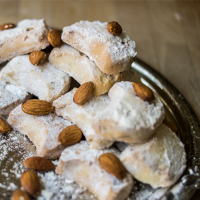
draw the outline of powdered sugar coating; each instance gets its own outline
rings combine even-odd
[[[148,127],[148,128],[153,129],[158,119],[161,123],[160,117],[162,120],[164,117],[164,108],[163,104],[160,99],[156,96],[154,101],[150,103],[142,100],[141,98],[137,96],[134,90],[131,82],[125,82],[121,81],[123,82],[116,83],[111,89],[108,94],[111,101],[116,101],[116,99],[119,99],[119,104],[115,103],[113,107],[118,106],[116,107],[118,108],[113,110],[113,120],[117,122],[118,122],[119,126],[124,126],[128,128],[133,128],[133,127],[137,130]],[[127,112],[130,111],[130,113],[126,113],[128,116],[124,117],[125,113],[126,112]]]
[[[141,98],[136,95],[131,82],[119,82],[114,85],[109,92],[109,96],[111,100],[111,102],[105,110],[94,118],[93,127],[97,133],[106,139],[113,141],[121,141],[131,143],[141,143],[147,141],[153,134],[158,127],[162,122],[165,116],[164,107],[162,103],[156,95],[155,98],[151,103],[143,101]]]
[[[132,94],[136,95],[133,89],[132,83],[127,81],[121,81],[121,82],[114,85],[110,90],[108,94],[109,97],[111,101],[116,101],[114,100],[120,98],[118,97],[123,98],[123,96],[127,96]]]
[[[93,95],[98,96],[105,93],[109,91],[109,90],[114,84],[114,83],[122,80],[127,81],[133,81],[138,82],[139,78],[137,77],[137,73],[132,70],[134,69],[131,68],[124,72],[120,73],[116,75],[110,75],[102,72],[98,67],[95,62],[91,60],[84,54],[69,45],[63,44],[62,46],[58,48],[54,48],[51,52],[50,57],[49,55],[49,60],[54,66],[70,75],[71,76],[75,79],[81,84],[86,83],[84,82],[92,81],[94,84]]]
[[[56,172],[76,181],[85,187],[86,187],[91,191],[97,196],[99,200],[118,200],[126,198],[130,192],[132,187],[133,183],[132,177],[127,173],[124,179],[119,179],[105,171],[100,165],[99,160],[99,156],[105,153],[109,152],[114,154],[118,156],[119,152],[113,148],[108,149],[99,151],[100,150],[91,149],[86,141],[83,141],[80,143],[72,146],[65,149],[61,155],[59,161],[58,168],[57,166]],[[73,164],[76,161],[76,165],[72,166]]]
[[[77,89],[78,88],[74,88],[73,90],[67,93],[59,98],[53,102],[53,106],[55,107],[55,111],[57,115],[61,116],[66,119],[68,119],[77,125],[82,131],[84,135],[89,142],[93,149],[94,148],[99,149],[103,149],[110,146],[114,142],[108,141],[106,140],[96,133],[92,127],[92,123],[94,118],[97,114],[98,113],[103,111],[109,103],[110,101],[107,95],[103,95],[96,97],[92,97],[83,105],[79,105],[73,102],[73,97]]]
[[[49,57],[50,63],[54,64],[56,60],[56,56],[58,60],[60,58],[63,56],[66,57],[67,55],[67,62],[68,60],[67,67],[65,62],[60,63],[61,66],[61,64],[63,65],[62,69],[58,66],[60,65],[55,65],[55,67],[57,67],[64,71],[74,78],[81,84],[88,81],[91,80],[95,79],[98,77],[100,78],[103,73],[99,70],[94,61],[90,60],[86,55],[80,52],[76,49],[69,45],[63,44],[62,46],[58,48],[54,48],[51,52],[50,56]],[[78,68],[82,69],[81,70],[75,73],[74,72],[75,68],[76,70]],[[86,74],[88,74],[88,80],[86,78]]]
[[[39,20],[34,19],[30,20],[26,19],[21,21],[17,24],[16,28],[5,30],[0,31],[0,63],[7,60],[19,55],[25,54],[30,52],[46,48],[49,44],[47,37],[49,29],[49,27],[48,27],[43,19]]]
[[[20,21],[15,28],[6,30],[0,30],[0,44],[2,44],[8,40],[12,38],[14,38],[18,36],[31,30],[35,29],[38,35],[42,35],[43,33],[44,27],[47,26],[45,23],[44,19],[38,20],[34,19],[30,20],[31,19],[27,19]],[[34,41],[38,41],[38,37],[37,39],[36,35],[29,35]]]
[[[153,188],[160,187],[167,187],[175,183],[184,171],[186,167],[186,155],[183,144],[177,136],[166,125],[162,124],[158,129],[151,140],[143,144],[131,144],[124,150],[120,156],[120,158],[127,169],[136,179],[142,182],[150,184]]]
[[[27,99],[31,97],[32,96],[25,91],[18,87],[14,85],[9,84],[5,84],[0,81],[0,115],[9,115],[10,111]]]
[[[85,21],[81,21],[69,26],[63,28],[63,32],[62,37],[63,41],[71,45],[86,54],[90,59],[95,61],[98,67],[104,72],[110,74],[117,74],[128,69],[133,61],[133,57],[136,56],[135,47],[135,42],[131,40],[124,30],[120,36],[115,36],[111,34],[107,31],[107,23],[105,22],[94,21],[94,22]]]
[[[61,131],[68,126],[72,125],[73,123],[60,117],[56,116],[56,115],[51,113],[47,115],[39,116],[30,115],[23,112],[21,108],[21,105],[17,107],[11,112],[7,121],[13,129],[18,131],[23,134],[28,136],[30,140],[34,143],[37,149],[37,155],[42,156],[53,159],[59,157],[60,154],[65,147],[61,145],[60,144],[58,140],[58,136]]]
[[[20,87],[26,91],[31,93],[38,97],[39,99],[48,101],[52,101],[68,91],[70,84],[71,79],[67,74],[56,68],[47,61],[43,64],[40,66],[35,66],[30,63],[29,59],[29,55],[25,55],[21,56],[18,56],[12,59],[2,70],[0,74],[0,77],[1,81],[10,83],[16,85]]]
[[[93,163],[97,162],[98,158],[104,153],[108,153],[109,152],[114,154],[119,157],[120,153],[117,149],[113,148],[106,149],[102,150],[99,150],[91,148],[87,141],[83,141],[78,144],[71,146],[67,148],[63,152],[60,157],[61,160],[66,162],[73,159],[78,159],[85,162],[89,164],[92,162]]]

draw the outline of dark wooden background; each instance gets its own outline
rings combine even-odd
[[[185,97],[191,105],[200,119],[200,1],[156,0],[128,0],[112,0],[108,1],[100,0],[36,0],[32,1],[28,0],[17,0],[13,1],[7,0],[0,0],[0,24],[7,22],[12,22],[16,23],[21,20],[26,18],[30,19],[34,18],[39,19],[44,18],[49,25],[60,29],[81,20],[87,20],[92,21],[96,20],[103,21],[118,21],[124,29],[136,43],[137,56],[150,65],[159,72],[173,84]],[[200,192],[193,199],[200,199]]]

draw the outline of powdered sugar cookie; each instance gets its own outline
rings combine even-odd
[[[92,97],[83,105],[79,105],[75,103],[74,103],[73,99],[74,95],[78,88],[74,88],[73,90],[67,93],[59,98],[53,102],[53,106],[55,107],[55,112],[58,116],[62,116],[62,117],[71,121],[79,127],[86,138],[87,142],[88,141],[92,148],[99,149],[103,149],[112,145],[113,142],[105,139],[96,133],[92,127],[92,123],[95,116],[100,112],[106,108],[110,101],[108,97],[108,95],[103,95],[96,97]]]
[[[101,150],[101,151],[90,148],[86,141],[80,143],[66,148],[62,153],[59,160],[59,163],[56,169],[56,173],[65,176],[66,178],[74,180],[80,184],[88,189],[97,196],[99,200],[122,200],[126,198],[129,194],[133,185],[133,180],[130,174],[126,173],[126,175],[123,179],[119,179],[105,171],[100,165],[98,159],[101,154],[109,152],[119,156],[119,152],[116,149],[112,148],[105,150]]]
[[[23,102],[31,98],[33,96],[28,93],[20,88],[14,85],[9,84],[5,84],[1,82],[0,83],[0,116],[8,116],[13,109]]]
[[[38,156],[43,156],[50,159],[54,159],[58,158],[66,146],[62,146],[58,140],[59,133],[65,128],[68,126],[72,125],[73,123],[60,117],[56,116],[56,115],[51,113],[47,115],[39,116],[30,115],[23,112],[21,108],[21,105],[20,105],[14,109],[10,114],[7,121],[13,129],[18,131],[23,134],[28,136],[29,139],[33,142],[36,147]]]
[[[86,21],[81,21],[72,25],[63,28],[62,40],[87,55],[91,60],[95,61],[95,62],[102,72],[109,74],[118,74],[129,69],[130,68],[136,54],[135,49],[135,42],[131,40],[124,30],[121,35],[115,36],[109,33],[107,29],[107,23],[96,21],[92,22]]]
[[[43,19],[39,20],[35,20],[35,19],[30,20],[26,19],[19,22],[15,28],[6,30],[0,30],[0,63],[1,63],[14,57],[20,55],[28,53],[33,51],[40,50],[46,48],[49,44],[47,37],[49,31],[49,27],[48,27]]]
[[[113,75],[110,75],[102,72],[98,67],[94,61],[93,61],[87,56],[69,45],[64,44],[59,48],[54,48],[51,53],[49,57],[49,60],[51,64],[52,64],[59,69],[67,73],[81,84],[91,81],[94,83],[93,95],[98,96],[105,93],[109,91],[109,89],[113,86],[115,82],[124,81],[129,81],[140,82],[140,81],[139,77],[135,71],[131,68],[121,73]]]
[[[110,103],[105,110],[95,117],[93,124],[94,130],[104,138],[108,140],[115,141],[121,141],[129,143],[142,143],[148,140],[153,134],[158,127],[162,122],[165,116],[164,107],[160,99],[156,95],[154,100],[150,103],[142,100],[141,98],[136,95],[131,82],[119,82],[114,85],[109,92],[109,98],[111,99],[111,103]]]
[[[180,140],[175,133],[170,130],[167,126],[162,124],[158,129],[152,138],[147,142],[143,144],[131,144],[124,150],[120,156],[121,160],[129,172],[138,180],[142,182],[150,184],[153,188],[160,187],[167,187],[175,183],[184,171],[186,167],[186,154],[184,148],[184,146]]]
[[[71,79],[67,74],[56,68],[47,61],[43,64],[40,66],[35,66],[30,63],[29,59],[29,55],[25,55],[21,56],[18,56],[12,59],[2,70],[0,74],[0,77],[1,81],[10,83],[20,87],[26,91],[31,93],[38,97],[39,99],[48,101],[52,101],[56,99],[66,92],[67,92],[70,86],[70,83]]]

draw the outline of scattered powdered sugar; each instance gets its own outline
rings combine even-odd
[[[0,195],[0,199],[5,200],[10,199],[12,194],[16,189],[21,187],[20,180],[21,175],[26,169],[23,164],[23,161],[27,158],[36,155],[35,147],[29,140],[26,136],[23,135],[16,131],[11,131],[5,135],[0,135]],[[57,174],[53,171],[47,172],[38,172],[41,181],[42,187],[41,195],[36,199],[41,200],[59,200],[76,199],[80,194],[85,193],[86,199],[91,199],[87,196],[91,197],[91,193],[88,193],[86,188],[84,188],[72,180],[69,180]],[[58,165],[58,159],[52,162]]]
[[[75,199],[77,198],[72,198],[73,196],[76,197],[80,194],[88,190],[85,188],[84,188],[73,181],[71,180],[69,180],[62,176],[56,174],[55,172],[51,171],[50,172],[42,173],[38,173],[39,177],[41,178],[41,182],[44,188],[42,189],[41,194],[37,199],[40,200],[60,200]]]
[[[21,134],[17,132],[12,131],[5,135],[0,135],[0,181],[1,179],[0,188],[0,199],[10,199],[10,197],[15,189],[19,188],[20,184],[20,180],[21,174],[25,169],[23,165],[23,163],[24,159],[33,155],[35,155],[35,149],[33,145],[30,145],[30,143],[26,137]]]
[[[13,192],[18,188],[21,188],[20,179],[21,175],[26,169],[23,165],[23,161],[27,158],[37,154],[36,153],[34,145],[30,142],[28,138],[16,131],[11,131],[5,135],[0,135],[0,192],[0,200],[6,200],[11,198]],[[57,174],[53,170],[48,172],[37,172],[40,178],[42,186],[42,190],[40,195],[36,200],[98,200],[95,196],[85,188],[75,182],[75,181],[67,179]],[[159,199],[165,192],[169,188],[157,189],[153,189],[148,185],[139,182],[135,180],[135,185],[132,190],[129,196],[126,200],[147,200],[148,198],[152,200]],[[56,166],[58,164],[58,160],[54,160],[53,162]]]

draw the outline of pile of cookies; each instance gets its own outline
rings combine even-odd
[[[163,123],[165,116],[164,106],[160,99],[146,86],[142,84],[138,75],[131,67],[136,55],[135,44],[117,22],[104,23],[97,21],[93,22],[81,21],[70,26],[64,27],[62,33],[54,29],[50,30],[44,20],[23,20],[16,26],[12,24],[5,24],[0,27],[0,61],[1,65],[0,80],[1,95],[0,104],[0,116],[8,116],[7,121],[0,117],[0,133],[7,133],[11,128],[27,136],[35,145],[38,156],[28,158],[24,161],[24,165],[31,170],[25,171],[21,177],[21,183],[25,191],[18,189],[13,195],[13,200],[21,197],[28,198],[27,193],[31,196],[37,197],[41,191],[40,182],[36,174],[33,170],[46,171],[55,169],[55,172],[77,182],[88,189],[100,200],[122,200],[128,197],[134,184],[134,178],[144,183],[150,184],[153,188],[170,186],[176,182],[186,168],[186,157],[184,146],[174,132]],[[49,159],[56,159],[59,158],[59,163],[56,168]],[[80,87],[73,87],[74,78]]]

